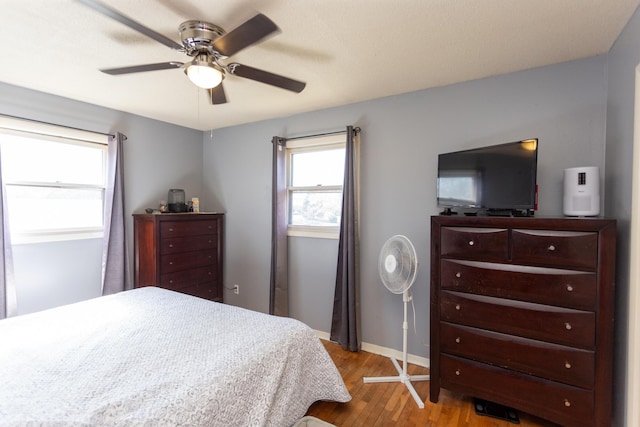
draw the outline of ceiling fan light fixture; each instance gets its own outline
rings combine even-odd
[[[190,62],[185,65],[185,72],[189,79],[198,87],[206,89],[210,89],[217,86],[222,82],[224,75],[220,67],[213,63],[208,55],[204,54],[201,54],[197,56]]]

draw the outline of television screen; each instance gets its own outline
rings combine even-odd
[[[437,197],[439,208],[473,208],[490,211],[527,211],[532,214],[536,204],[536,183],[538,140],[533,138],[525,140],[455,152],[439,154],[438,161]]]

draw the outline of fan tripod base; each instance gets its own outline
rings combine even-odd
[[[377,377],[364,377],[363,379],[364,383],[385,382],[401,382],[405,385],[413,397],[420,409],[424,409],[424,403],[417,393],[411,382],[412,381],[427,381],[430,379],[430,375],[415,375],[411,376],[406,374],[406,361],[405,364],[405,369],[403,370],[395,358],[391,357],[391,360],[398,372],[399,376]]]

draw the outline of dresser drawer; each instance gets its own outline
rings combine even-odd
[[[571,267],[594,270],[597,266],[598,256],[598,234],[593,232],[553,231],[514,229],[512,233],[512,259],[514,263],[532,263],[540,265]]]
[[[597,277],[595,273],[572,270],[471,261],[441,259],[441,289],[519,300],[584,310],[595,311],[597,300]]]
[[[218,221],[209,219],[208,220],[170,221],[164,221],[160,223],[160,235],[161,239],[176,236],[191,236],[209,234],[217,234],[218,225]]]
[[[593,350],[595,343],[595,313],[532,303],[446,291],[442,291],[440,298],[440,316],[443,321],[460,324],[563,345],[574,346],[584,349]]]
[[[441,254],[445,257],[452,257],[471,258],[485,260],[506,261],[509,255],[508,242],[509,233],[507,229],[489,228],[457,227],[442,227],[441,232]]]
[[[440,328],[441,350],[446,353],[537,376],[584,388],[592,388],[594,383],[594,352],[555,344],[458,325],[442,322]]]
[[[594,397],[592,391],[579,388],[518,373],[497,367],[443,354],[441,358],[441,382],[443,387],[507,405],[518,409],[523,408],[528,412],[551,419],[564,425],[577,426],[593,425],[593,417]]]
[[[183,237],[179,237],[162,239],[159,244],[160,246],[160,254],[163,255],[175,253],[195,251],[201,250],[216,249],[218,241],[216,237],[212,235],[200,235],[202,236]]]
[[[214,268],[216,259],[216,252],[213,250],[208,250],[206,251],[199,251],[178,253],[174,254],[162,255],[160,259],[160,274],[164,274],[174,272],[191,269],[196,267],[207,266],[210,268]]]
[[[200,267],[187,270],[164,274],[160,274],[160,286],[165,288],[177,290],[184,287],[196,284],[208,282],[216,282],[217,274],[217,269],[215,265],[209,265],[211,266]]]

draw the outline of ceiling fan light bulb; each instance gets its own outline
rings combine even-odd
[[[218,86],[221,82],[223,78],[222,72],[211,65],[194,64],[190,64],[186,67],[185,71],[189,79],[197,86],[201,88],[208,89]]]

